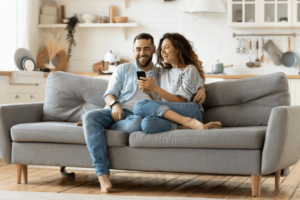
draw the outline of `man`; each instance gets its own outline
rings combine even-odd
[[[132,113],[135,102],[144,99],[151,99],[148,95],[140,91],[137,87],[137,71],[145,71],[147,76],[152,75],[157,85],[157,75],[158,71],[152,63],[152,58],[156,50],[153,37],[149,34],[143,33],[135,37],[134,42],[133,53],[137,63],[128,63],[120,65],[115,71],[110,79],[107,90],[104,95],[106,106],[104,109],[95,110],[87,112],[83,117],[83,125],[86,143],[90,153],[101,187],[101,192],[107,193],[112,189],[112,185],[109,180],[109,172],[110,164],[107,155],[107,145],[104,133],[106,127],[115,130],[123,131],[129,134],[135,131],[141,131],[141,124],[142,118]],[[201,101],[200,103],[203,103],[205,98],[205,89],[200,89],[194,100]]]

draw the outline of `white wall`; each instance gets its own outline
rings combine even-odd
[[[259,68],[247,68],[245,64],[249,59],[249,51],[243,54],[235,53],[236,44],[232,34],[237,33],[290,33],[295,32],[300,34],[300,30],[285,29],[245,30],[234,30],[227,27],[227,13],[223,14],[198,13],[194,14],[186,14],[182,10],[186,0],[178,0],[171,2],[162,2],[162,0],[128,0],[128,6],[125,8],[122,0],[61,0],[66,7],[66,16],[69,17],[75,13],[82,14],[87,13],[96,14],[100,16],[108,16],[109,5],[113,5],[117,6],[117,15],[129,17],[130,21],[139,23],[141,27],[128,29],[127,41],[124,40],[121,31],[117,28],[103,28],[77,29],[75,38],[78,45],[73,50],[73,56],[70,60],[68,71],[73,72],[92,72],[92,68],[93,64],[102,60],[105,52],[111,50],[118,51],[123,59],[134,61],[132,53],[132,45],[134,37],[141,32],[146,32],[152,34],[157,44],[161,36],[167,32],[178,32],[184,35],[190,40],[194,42],[196,51],[207,72],[211,71],[211,64],[218,59],[226,65],[233,64],[234,68],[229,68],[224,71],[228,74],[264,74],[281,71],[287,74],[298,74],[299,69],[299,65],[291,68],[273,65],[270,59],[266,53],[266,62]],[[284,53],[287,49],[287,37],[275,37],[274,42]],[[300,39],[297,37],[292,39],[291,49],[300,57]],[[53,4],[53,0],[40,0],[45,4],[49,5]],[[252,55],[252,61],[256,60],[256,50],[254,50],[254,55]],[[265,42],[269,39],[274,39],[270,37],[265,37]],[[227,8],[227,0],[223,0],[226,6]],[[252,38],[253,42],[256,42],[256,38]],[[261,55],[261,50],[259,50],[259,58]],[[44,46],[41,42],[40,47]],[[244,38],[248,41],[250,38]]]

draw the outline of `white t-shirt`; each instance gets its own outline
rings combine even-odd
[[[151,100],[151,99],[148,95],[144,93],[137,87],[137,88],[133,96],[127,101],[123,103],[122,108],[125,109],[125,108],[130,110],[133,111],[133,108],[136,102],[141,101],[139,100],[147,99]],[[144,73],[146,73],[146,77],[149,78],[150,71],[146,72]],[[107,109],[111,109],[106,105],[105,108]]]

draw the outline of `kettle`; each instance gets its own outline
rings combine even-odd
[[[104,61],[109,63],[108,70],[106,71],[101,72],[103,73],[113,73],[113,72],[116,68],[120,62],[120,55],[119,57],[118,53],[111,51],[107,52],[106,52],[104,56]]]

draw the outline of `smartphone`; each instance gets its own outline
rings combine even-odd
[[[143,77],[146,77],[146,73],[143,71],[138,71],[137,74],[138,80],[143,80],[139,78]]]

